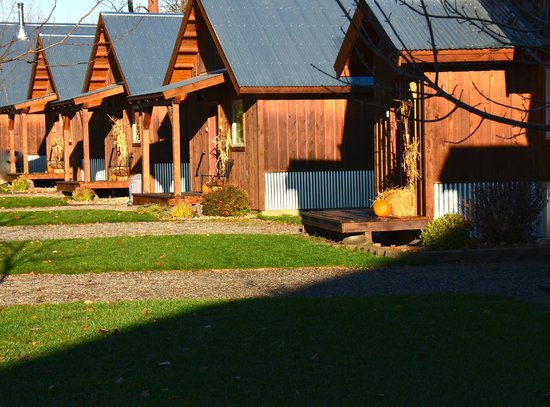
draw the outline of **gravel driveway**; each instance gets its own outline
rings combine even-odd
[[[11,275],[0,277],[0,305],[67,302],[72,301],[104,301],[152,299],[209,298],[235,298],[281,296],[363,296],[396,293],[461,292],[497,294],[522,299],[550,307],[550,264],[542,263],[515,262],[511,263],[477,264],[454,264],[410,267],[404,266],[395,266],[366,270],[356,270],[341,268],[330,268],[280,269],[200,271],[192,272],[172,271],[162,272],[106,273],[75,275],[45,275],[39,274]],[[15,240],[100,237],[127,235],[159,235],[231,233],[300,233],[298,226],[267,222],[253,219],[238,221],[221,221],[217,220],[176,222],[145,222],[110,224],[0,227],[0,241]]]

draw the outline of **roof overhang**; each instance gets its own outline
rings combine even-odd
[[[304,87],[241,87],[239,90],[239,94],[346,94],[360,92],[367,92],[371,90],[373,85],[372,83],[355,83],[353,80],[348,82],[344,81],[342,86],[326,86]],[[352,78],[345,78],[346,80]]]
[[[57,95],[53,93],[36,98],[27,100],[16,104],[0,107],[0,113],[13,113],[17,112],[30,113],[37,113],[45,111],[45,106],[50,102],[57,100]]]
[[[144,103],[166,100],[173,100],[178,103],[185,99],[188,94],[215,86],[221,84],[225,83],[224,71],[209,73],[195,77],[179,82],[161,87],[148,93],[132,96],[128,98],[129,102],[133,104]]]
[[[466,63],[489,62],[510,62],[514,60],[515,48],[500,48],[498,49],[469,49],[447,50],[425,50],[401,51],[397,61],[397,66],[400,66],[413,63],[418,64],[451,63]]]
[[[60,108],[72,106],[81,105],[85,108],[90,108],[99,107],[106,98],[126,93],[123,84],[115,84],[79,95],[73,98],[60,101],[51,105],[55,108]]]
[[[363,23],[365,16],[361,6],[358,6],[355,11],[347,30],[335,62],[334,67],[338,78],[342,75],[347,62],[351,54],[361,26]]]

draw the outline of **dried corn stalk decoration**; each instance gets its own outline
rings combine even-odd
[[[112,126],[112,132],[113,144],[117,154],[117,165],[122,166],[127,165],[128,154],[126,136],[124,126],[122,120],[116,117],[109,115],[109,119]]]

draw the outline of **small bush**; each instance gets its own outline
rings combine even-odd
[[[176,205],[172,207],[171,206],[169,213],[171,218],[180,220],[193,218],[194,215],[192,206],[190,204],[186,203],[180,203]]]
[[[93,200],[95,196],[95,192],[92,189],[84,187],[77,187],[72,193],[72,198],[74,201],[83,202],[87,202]]]
[[[0,185],[0,193],[8,193],[12,191],[12,189],[9,183],[8,184],[7,182]]]
[[[247,193],[236,186],[228,185],[205,195],[202,202],[203,208],[203,213],[208,216],[221,216],[225,217],[234,216],[243,216],[250,212],[250,202]]]
[[[166,206],[162,206],[157,204],[149,204],[151,205],[146,205],[137,210],[137,213],[148,215],[152,216],[157,219],[162,219],[167,217],[168,215],[168,209]]]
[[[540,184],[524,182],[505,182],[478,186],[473,193],[474,199],[464,205],[464,212],[472,224],[475,232],[484,241],[496,243],[513,243],[525,241],[530,237],[536,219],[546,204],[546,189]]]
[[[470,229],[470,224],[462,215],[456,214],[445,214],[443,217],[432,220],[421,233],[421,239],[424,246],[433,249],[458,249],[467,247],[470,241],[469,231]]]
[[[25,191],[29,189],[30,185],[29,181],[24,178],[20,177],[16,179],[15,179],[12,184],[12,190],[15,191]]]

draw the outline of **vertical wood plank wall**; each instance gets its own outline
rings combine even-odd
[[[42,114],[28,114],[26,119],[28,128],[27,138],[28,140],[28,146],[26,149],[29,156],[44,156],[46,153],[45,141],[46,135],[45,115],[41,113]],[[9,116],[6,114],[0,114],[0,151],[9,152],[10,147],[9,142]],[[24,150],[22,137],[23,133],[22,124],[23,120],[22,119],[21,114],[15,114],[15,124],[14,131],[16,151],[20,153]]]
[[[265,129],[264,147],[265,155],[265,172],[271,172],[295,170],[299,171],[316,170],[373,169],[373,137],[372,100],[358,100],[353,97],[349,99],[301,99],[261,100],[257,102],[262,113],[258,124]]]
[[[461,183],[521,180],[528,181],[550,180],[550,144],[541,131],[525,130],[488,120],[483,120],[478,116],[460,108],[448,117],[444,117],[454,108],[449,101],[440,97],[427,98],[424,103],[425,122],[425,145],[424,158],[426,165],[425,179],[427,187],[426,203],[428,215],[432,216],[434,199],[433,184],[438,183]],[[457,96],[465,103],[492,114],[524,122],[543,122],[542,109],[537,109],[544,99],[544,82],[541,72],[531,68],[509,68],[481,71],[451,71],[439,73],[440,83],[443,88]],[[525,109],[533,109],[534,113],[526,114]]]

